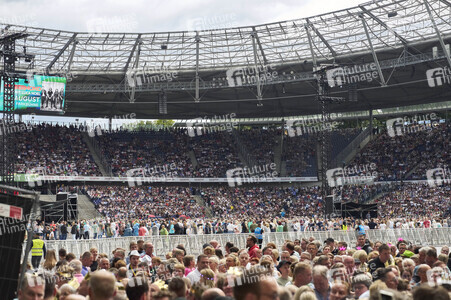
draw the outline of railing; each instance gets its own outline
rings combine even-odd
[[[45,241],[47,249],[53,249],[57,250],[61,248],[66,249],[68,253],[74,253],[77,258],[92,247],[96,247],[100,253],[104,253],[111,255],[112,251],[117,248],[122,248],[128,250],[130,242],[140,239],[151,241],[154,246],[154,252],[157,256],[164,257],[166,253],[170,251],[180,244],[184,245],[188,254],[197,255],[201,254],[203,244],[208,243],[212,240],[217,240],[222,247],[229,241],[239,248],[244,248],[246,244],[246,239],[250,234],[209,234],[189,236],[185,235],[169,236],[124,237],[81,240],[69,240]],[[426,228],[404,229],[370,230],[367,233],[367,237],[372,241],[388,242],[395,244],[401,238],[416,245],[425,246],[436,246],[451,245],[451,227],[445,228]],[[322,243],[329,237],[333,238],[337,241],[343,241],[347,243],[349,247],[355,247],[356,241],[356,231],[317,231],[287,232],[279,233],[273,232],[263,234],[263,244],[272,242],[281,247],[286,240],[291,240],[312,237]]]
[[[236,130],[232,130],[232,135],[234,139],[238,151],[244,159],[247,166],[250,167],[256,166],[257,164],[254,158],[250,153],[246,146],[241,140],[241,138]]]
[[[99,143],[95,138],[90,136],[87,134],[85,134],[86,139],[91,145],[95,153],[98,157],[105,171],[107,176],[112,176],[112,170],[111,165],[106,158],[102,151],[101,147]]]
[[[337,155],[333,161],[332,165],[336,167],[341,167],[341,164],[352,151],[358,148],[361,143],[366,139],[371,132],[371,129],[372,128],[368,127],[364,130],[350,143]]]

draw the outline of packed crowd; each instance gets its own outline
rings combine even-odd
[[[84,176],[88,175],[93,176],[102,176],[88,148],[84,142],[78,128],[71,126],[70,127],[45,125],[35,125],[28,131],[20,132],[20,134],[16,134],[17,156],[17,173],[23,173],[30,172],[49,175]]]
[[[237,150],[233,146],[233,140],[231,136],[228,132],[212,132],[204,135],[193,137],[189,141],[197,161],[197,167],[194,173],[194,177],[225,177],[227,170],[242,166],[241,162],[238,156]]]
[[[242,166],[234,139],[228,131],[210,132],[199,136],[189,137],[185,129],[134,131],[116,130],[112,132],[105,131],[95,139],[112,170],[114,176],[127,176],[130,170],[141,168],[148,170],[164,166],[174,166],[169,175],[173,177],[225,177],[226,170]],[[377,166],[378,180],[384,181],[403,180],[426,180],[426,170],[439,167],[448,168],[451,164],[451,156],[449,155],[451,124],[441,124],[436,127],[416,132],[408,132],[392,137],[386,132],[380,133],[363,148],[348,165],[353,166],[364,166],[373,163]],[[29,129],[17,135],[17,172],[24,173],[33,170],[52,175],[78,175],[101,176],[100,171],[82,137],[83,127],[41,124],[43,125],[27,125]],[[318,133],[309,133],[292,137],[284,134],[281,140],[281,130],[252,128],[237,131],[247,150],[259,165],[275,162],[275,153],[280,145],[282,163],[286,169],[286,176],[317,176],[317,169]],[[342,129],[331,132],[332,143],[331,160],[360,132],[360,129]]]
[[[450,146],[451,128],[449,124],[441,124],[438,127],[416,132],[406,132],[401,135],[389,136],[387,132],[382,133],[371,141],[360,151],[349,165],[364,166],[373,163],[377,165],[378,180],[385,181],[389,181],[411,179],[426,180],[426,170],[436,168],[442,166],[451,165],[451,157],[449,154]]]
[[[126,132],[122,131],[110,133],[106,133],[98,137],[103,154],[111,165],[114,176],[128,176],[127,171],[138,168],[143,168],[148,170],[153,167],[164,165],[171,165],[175,166],[175,170],[171,170],[171,177],[182,177],[191,175],[192,168],[190,160],[188,156],[188,146],[187,141],[188,137],[184,131],[172,130],[174,131],[152,131]]]
[[[255,160],[258,165],[263,165],[273,163],[275,162],[275,158],[274,154],[276,150],[275,148],[281,146],[278,141],[279,141],[282,133],[280,129],[264,129],[255,128],[248,130],[240,130],[239,133],[241,139],[245,145],[247,149],[251,154]]]
[[[178,216],[189,212],[190,216],[195,217],[201,217],[205,216],[205,208],[197,204],[193,196],[193,192],[190,188],[178,187],[162,187],[140,186],[133,187],[125,186],[87,186],[84,190],[89,196],[93,202],[97,210],[105,217],[120,219],[145,219],[152,215],[163,217],[169,217]]]
[[[288,240],[278,245],[272,242],[262,245],[261,229],[259,225],[248,235],[245,244],[234,245],[231,241],[222,246],[215,239],[203,245],[201,254],[196,257],[187,252],[182,243],[167,251],[164,257],[157,257],[151,240],[132,241],[127,249],[116,248],[112,253],[99,253],[96,247],[86,249],[79,258],[63,249],[53,250],[36,247],[18,295],[19,300],[29,299],[30,295],[40,299],[91,299],[112,299],[219,300],[234,299],[239,300],[252,299],[297,300],[388,299],[413,299],[418,300],[431,299],[450,299],[451,281],[449,246],[444,245],[439,248],[416,245],[401,238],[395,245],[385,241],[371,241],[363,234],[357,236],[355,245],[329,238],[324,241],[307,238]],[[32,245],[42,245],[36,235]]]
[[[366,230],[374,229],[417,228],[438,228],[451,226],[451,208],[449,200],[450,186],[432,188],[425,184],[405,184],[403,185],[390,185],[381,197],[377,200],[377,217],[369,212],[359,216],[339,217],[325,219],[323,205],[318,187],[303,188],[299,187],[257,187],[253,188],[205,187],[198,189],[179,187],[160,187],[88,186],[79,188],[87,193],[103,217],[96,220],[81,220],[77,222],[49,224],[36,223],[33,228],[43,239],[56,239],[101,238],[124,236],[179,235],[221,234],[226,233],[250,233],[259,221],[265,232],[278,232],[352,230],[360,225]],[[361,192],[362,188],[357,186],[353,188],[341,189],[343,195]],[[194,197],[202,197],[206,205],[200,205]]]

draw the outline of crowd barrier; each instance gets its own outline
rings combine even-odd
[[[122,248],[128,251],[130,242],[142,239],[146,241],[151,241],[154,246],[154,254],[164,258],[166,253],[170,251],[180,244],[184,245],[188,254],[199,255],[202,250],[202,245],[208,243],[212,240],[217,240],[223,249],[224,245],[229,241],[239,248],[244,248],[246,244],[246,239],[250,234],[207,234],[205,235],[195,235],[189,236],[185,235],[163,236],[129,237],[108,238],[81,240],[59,240],[45,241],[46,249],[53,249],[57,250],[61,248],[66,249],[68,253],[74,253],[77,258],[84,252],[87,251],[92,247],[96,247],[99,253],[104,253],[111,255],[113,250],[117,248]],[[380,230],[369,230],[366,235],[372,242],[379,241],[388,243],[396,244],[400,238],[416,245],[425,246],[438,246],[451,245],[451,227],[445,228],[392,229]],[[263,244],[270,242],[274,242],[279,248],[287,240],[292,240],[312,237],[322,243],[330,237],[337,241],[343,241],[347,243],[349,247],[355,247],[357,234],[357,231],[304,231],[302,232],[283,232],[279,233],[273,232],[263,234]]]

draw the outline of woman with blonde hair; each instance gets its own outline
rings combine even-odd
[[[226,259],[226,268],[227,270],[232,267],[236,267],[239,263],[238,257],[236,255],[232,254],[230,254]]]
[[[296,300],[315,300],[317,299],[313,290],[308,286],[301,286],[296,292],[293,299]]]
[[[55,269],[57,262],[56,255],[56,251],[54,250],[48,250],[46,254],[46,256],[45,260],[43,264],[43,268],[46,270],[52,271]]]
[[[211,256],[210,258],[209,256],[209,260],[208,258],[210,264],[209,265],[210,269],[216,274],[218,274],[218,270],[219,260],[217,256]]]
[[[365,250],[358,250],[353,254],[353,258],[354,260],[358,260],[360,261],[360,265],[356,268],[359,270],[361,270],[365,272],[369,269],[368,268],[367,262],[368,256]]]
[[[215,279],[215,275],[213,271],[210,269],[202,269],[201,272],[200,283],[205,285],[209,287],[209,288],[213,288],[214,286]]]
[[[203,254],[207,255],[209,257],[213,256],[214,254],[215,256],[215,249],[211,246],[209,246],[203,249]]]

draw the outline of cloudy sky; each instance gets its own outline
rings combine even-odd
[[[368,1],[362,0],[230,0],[225,1],[213,0],[158,0],[71,0],[0,0],[0,23],[23,24],[30,26],[84,32],[96,31],[109,32],[146,32],[177,31],[207,29],[260,24],[312,16],[337,10],[352,7]]]

